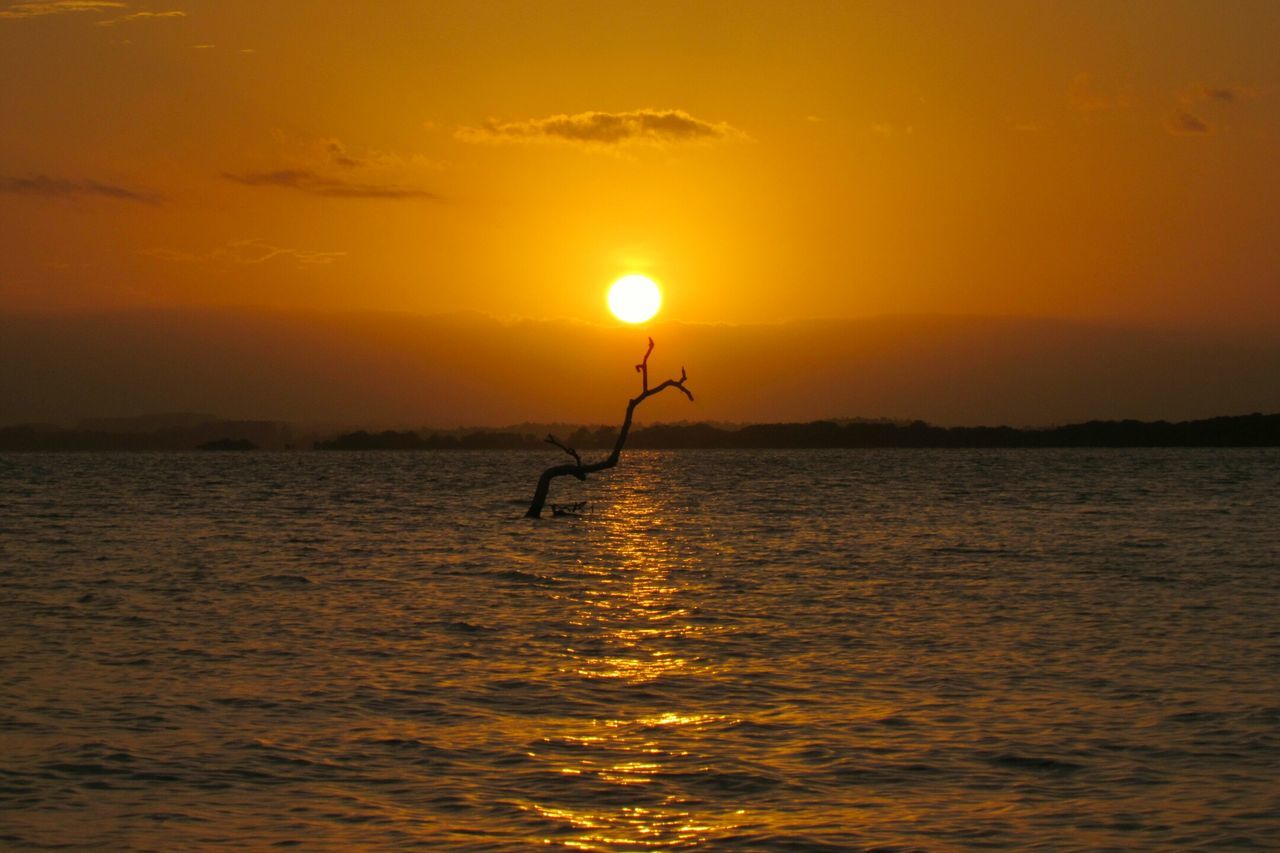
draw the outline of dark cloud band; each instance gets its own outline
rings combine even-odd
[[[70,199],[84,197],[97,197],[150,204],[160,204],[165,201],[164,197],[153,192],[90,180],[77,180],[52,177],[41,174],[25,177],[10,177],[0,178],[0,193],[38,197]]]
[[[240,173],[222,173],[223,178],[246,186],[283,188],[325,197],[342,198],[400,199],[415,199],[438,200],[439,196],[426,190],[392,185],[352,182],[304,169],[282,169],[273,171]]]
[[[1166,121],[1166,129],[1171,133],[1179,135],[1194,134],[1205,134],[1211,132],[1211,127],[1200,118],[1186,111],[1179,111]]]

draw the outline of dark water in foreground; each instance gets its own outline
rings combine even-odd
[[[536,473],[554,454],[0,455],[0,840],[19,849],[53,845],[180,849],[214,844],[521,849],[544,843],[588,850],[861,848],[1280,846],[1280,453],[1273,450],[1075,451],[640,452],[586,485],[594,516],[536,523],[519,518]]]

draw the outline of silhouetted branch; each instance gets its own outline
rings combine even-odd
[[[549,434],[544,441],[561,449],[574,458],[577,464],[581,465],[582,461],[578,452],[574,449],[563,444],[556,439],[553,434]]]
[[[553,516],[577,515],[582,513],[586,506],[587,501],[581,501],[568,504],[560,504],[552,503],[551,506]]]
[[[690,400],[695,400],[692,392],[686,387],[687,373],[682,366],[680,379],[668,379],[653,388],[649,387],[647,361],[654,348],[654,341],[649,337],[647,349],[641,363],[634,367],[642,376],[642,389],[640,394],[628,401],[623,422],[611,453],[605,459],[585,465],[576,451],[561,443],[549,434],[545,442],[556,445],[575,459],[575,464],[563,464],[546,469],[539,478],[532,500],[525,515],[530,518],[540,518],[544,507],[552,480],[561,476],[573,476],[580,480],[586,480],[586,475],[617,466],[631,427],[635,409],[645,400],[669,388],[676,388]]]
[[[653,339],[650,337],[648,340],[648,347],[643,358],[641,363],[635,366],[636,371],[642,373],[642,392],[648,392],[648,382],[647,361],[654,347]]]

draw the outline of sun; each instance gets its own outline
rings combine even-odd
[[[652,318],[661,307],[662,295],[656,283],[645,275],[631,274],[620,278],[611,285],[608,294],[608,304],[610,309],[617,318],[628,323],[642,323]]]

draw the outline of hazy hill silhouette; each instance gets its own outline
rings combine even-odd
[[[288,424],[273,421],[221,420],[206,416],[178,416],[163,415],[131,418],[86,420],[74,430],[46,424],[22,424],[0,427],[0,450],[21,451],[75,451],[88,450],[111,451],[220,449],[293,449],[304,442],[304,434]]]
[[[314,423],[444,427],[531,422],[611,423],[619,402],[634,394],[635,348],[651,333],[658,342],[654,370],[664,375],[686,365],[699,381],[698,415],[712,422],[808,421],[861,412],[946,425],[993,423],[1031,425],[1125,418],[1185,420],[1229,412],[1280,411],[1280,341],[1047,320],[967,317],[889,317],[740,326],[665,323],[641,330],[560,321],[504,323],[480,316],[428,317],[398,314],[335,314],[213,309],[0,316],[0,424],[38,421],[68,424],[86,417],[124,417],[140,411],[221,412],[224,417]],[[688,417],[682,401],[654,399],[643,414],[650,423]]]
[[[186,412],[174,412],[125,417],[116,417],[82,418],[75,426],[76,431],[115,433],[147,433],[172,429],[194,429],[219,420],[215,415],[202,413]]]

